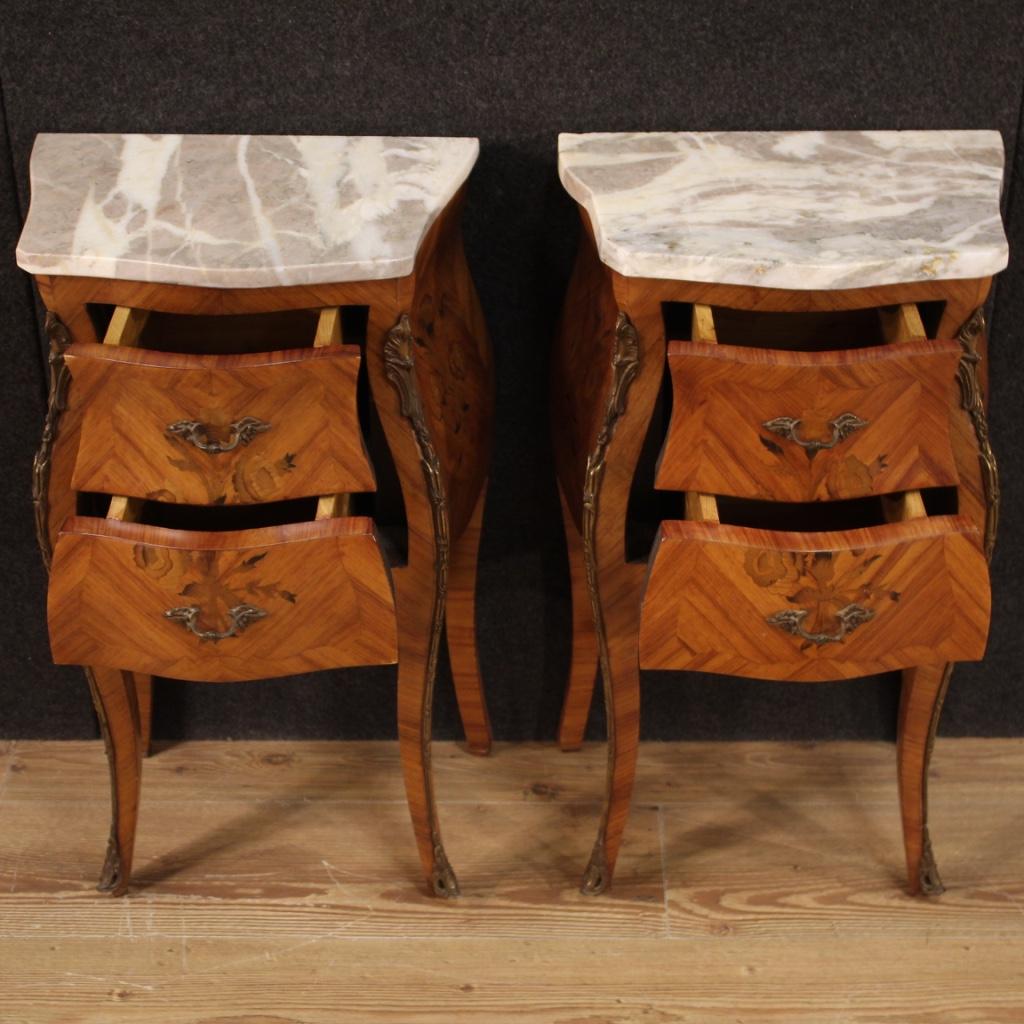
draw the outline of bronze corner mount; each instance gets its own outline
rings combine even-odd
[[[33,462],[31,495],[33,504],[37,540],[45,567],[50,568],[52,552],[49,528],[49,487],[54,443],[58,433],[60,418],[66,407],[70,373],[64,357],[71,340],[68,330],[55,312],[47,311],[44,323],[44,328],[49,344],[48,360],[49,384],[47,407],[41,441]]]
[[[638,333],[629,316],[623,311],[618,311],[611,354],[611,380],[602,420],[593,448],[587,459],[583,487],[582,535],[587,586],[598,643],[599,661],[604,688],[606,707],[612,707],[612,678],[606,630],[598,583],[597,562],[597,516],[607,453],[618,423],[626,409],[629,389],[640,369],[640,341]],[[598,836],[581,884],[581,892],[592,896],[601,893],[609,882],[605,842],[608,808],[606,803]],[[611,792],[615,732],[613,718],[610,714],[607,721],[608,739],[608,792]]]
[[[977,346],[979,339],[985,336],[986,324],[983,307],[978,307],[958,331],[957,338],[963,350],[957,372],[962,407],[969,415],[977,440],[982,483],[986,502],[986,514],[984,528],[984,549],[986,557],[991,561],[997,535],[1000,505],[1000,489],[997,464],[990,440],[984,399],[978,372],[981,359]]]

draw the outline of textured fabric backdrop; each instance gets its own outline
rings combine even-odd
[[[477,3],[397,2],[30,2],[6,0],[0,5],[3,136],[0,140],[0,292],[4,303],[0,512],[4,553],[0,608],[0,737],[82,737],[97,735],[82,673],[50,665],[44,622],[44,578],[35,547],[29,502],[29,469],[42,420],[44,379],[38,312],[28,278],[14,266],[14,244],[29,200],[27,170],[32,139],[40,131],[477,135],[483,147],[464,212],[468,253],[490,326],[497,357],[497,436],[480,569],[478,633],[495,731],[504,739],[552,738],[568,659],[568,580],[546,428],[546,360],[576,241],[577,217],[556,176],[556,133],[562,130],[996,128],[1007,146],[1006,214],[1013,261],[997,285],[992,338],[992,426],[1003,479],[1003,521],[994,570],[995,614],[986,662],[957,668],[943,723],[943,734],[1024,734],[1024,707],[1018,684],[1024,644],[1020,579],[1024,545],[1018,525],[1024,506],[1020,331],[1024,315],[1024,168],[1018,140],[1024,75],[1024,7],[1019,2],[700,0]],[[894,735],[896,677],[812,686],[650,673],[644,680],[644,732],[649,738],[882,737]],[[165,683],[157,687],[155,732],[158,737],[388,737],[394,735],[394,670],[375,669],[229,686]],[[444,665],[438,693],[437,734],[458,735],[450,678]]]

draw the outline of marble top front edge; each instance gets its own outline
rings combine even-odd
[[[841,289],[932,280],[987,277],[1007,266],[1008,249],[999,210],[1004,161],[1003,141],[998,131],[932,131],[685,132],[560,134],[559,175],[565,188],[588,212],[602,262],[626,276],[805,290]]]
[[[18,265],[32,274],[83,276],[227,288],[250,288],[400,278],[412,272],[417,249],[431,224],[465,181],[477,158],[479,146],[475,138],[96,134],[38,134],[30,161],[31,205],[17,249]]]

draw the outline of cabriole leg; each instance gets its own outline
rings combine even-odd
[[[933,895],[941,894],[944,890],[933,855],[927,821],[927,775],[940,714],[952,671],[952,665],[918,666],[903,672],[897,747],[899,790],[910,894]]]
[[[640,694],[638,648],[638,621],[623,608],[617,611],[609,607],[605,613],[608,654],[608,672],[603,672],[609,747],[606,802],[597,838],[583,878],[582,891],[587,894],[602,893],[611,883],[629,810],[635,780],[638,750]]]
[[[132,673],[109,668],[89,668],[86,672],[105,743],[111,782],[112,822],[106,857],[98,889],[118,896],[125,892],[130,879],[138,813],[142,764],[142,749],[140,741],[140,722],[135,680]]]
[[[415,371],[414,340],[408,316],[404,315],[387,333],[383,350],[383,374],[397,395],[400,415],[413,439],[418,467],[413,463],[407,435],[403,438],[403,459],[395,458],[403,484],[409,525],[409,556],[407,565],[394,572],[399,656],[398,679],[398,735],[407,796],[420,858],[432,892],[441,897],[458,896],[459,886],[443,849],[431,771],[431,745],[434,684],[443,631],[450,570],[450,527],[447,497],[440,463],[424,414]],[[381,419],[392,413],[385,406]],[[380,409],[380,390],[374,395]],[[397,447],[389,435],[393,452]]]

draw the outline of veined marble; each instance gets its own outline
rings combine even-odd
[[[479,143],[473,138],[184,135],[39,134],[31,157],[31,206],[17,250],[18,265],[34,274],[71,275],[229,288],[249,288],[402,277],[412,271],[417,248],[433,221],[463,183],[477,159]]]
[[[565,133],[559,136],[559,172],[564,187],[589,213],[602,262],[618,272],[631,276],[792,289],[839,289],[938,279],[986,277],[1005,268],[1009,254],[999,211],[1004,159],[1001,135],[993,131],[809,131],[803,132]]]

